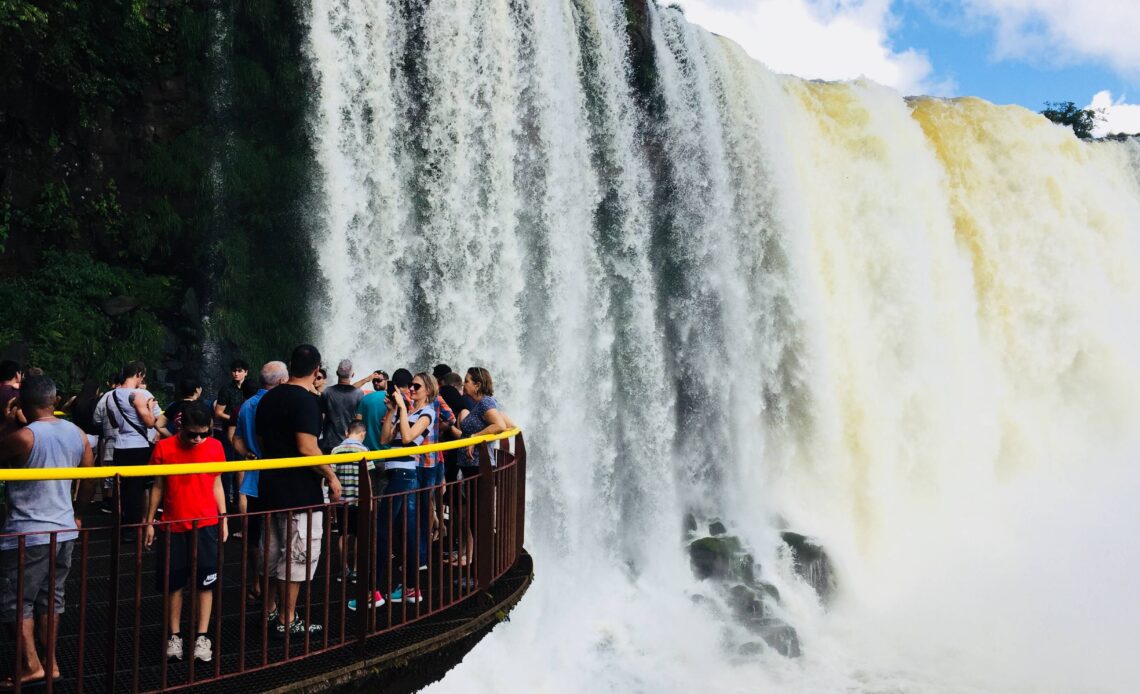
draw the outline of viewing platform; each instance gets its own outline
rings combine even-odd
[[[504,434],[399,450],[401,456],[475,445],[480,474],[434,487],[391,495],[375,494],[366,471],[367,461],[393,457],[393,451],[243,463],[213,463],[176,466],[0,471],[0,480],[44,479],[51,472],[56,479],[104,477],[113,471],[116,490],[124,477],[182,473],[251,470],[352,462],[360,467],[360,505],[329,504],[293,510],[310,532],[323,531],[319,561],[306,574],[295,609],[305,624],[321,624],[320,632],[278,635],[270,622],[267,603],[247,596],[271,588],[250,539],[253,526],[271,516],[290,516],[289,512],[229,513],[229,542],[219,544],[213,618],[209,627],[213,650],[209,663],[193,659],[194,616],[200,589],[190,580],[184,599],[182,633],[189,636],[183,660],[167,660],[167,588],[157,577],[159,541],[145,548],[145,524],[121,525],[118,513],[105,514],[93,503],[83,515],[65,588],[65,611],[60,619],[54,655],[40,650],[46,670],[57,660],[61,675],[59,680],[25,684],[11,690],[60,692],[247,691],[414,690],[444,676],[518,602],[530,584],[534,566],[523,548],[526,456],[522,433],[515,429]],[[407,504],[391,503],[401,495],[415,495],[422,509],[435,508],[442,524],[429,543],[428,557],[418,557],[419,569],[395,566],[390,555],[384,579],[377,579],[377,539],[386,527],[392,549],[392,529],[407,521]],[[18,673],[21,638],[6,628],[0,636],[0,677]],[[349,557],[338,551],[334,526],[346,527],[352,514],[358,529],[355,582],[349,574]],[[18,552],[21,584],[29,534],[21,536]],[[365,609],[376,590],[387,598],[382,606]],[[407,585],[407,600],[392,601],[394,589]],[[189,575],[196,575],[198,556],[195,543]],[[156,520],[156,532],[170,534],[169,526]],[[423,600],[412,603],[412,587],[419,590]]]

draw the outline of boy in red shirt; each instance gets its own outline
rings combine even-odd
[[[198,613],[194,658],[209,663],[213,656],[213,645],[208,635],[214,589],[216,585],[219,542],[224,543],[228,535],[225,513],[226,503],[219,473],[198,473],[181,475],[157,476],[149,498],[145,544],[149,549],[156,538],[155,516],[160,504],[163,509],[156,560],[156,590],[167,593],[170,634],[166,654],[169,659],[182,660],[183,644],[180,629],[183,589],[187,584],[196,542]],[[178,435],[157,442],[149,462],[153,465],[216,462],[226,461],[221,442],[211,437],[212,414],[205,403],[193,400],[182,412],[181,428]],[[169,542],[169,564],[167,564],[167,542]]]

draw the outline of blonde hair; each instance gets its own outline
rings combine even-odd
[[[435,401],[438,395],[438,385],[436,379],[429,373],[421,372],[415,374],[413,378],[420,378],[423,382],[427,397],[426,402],[431,403]]]

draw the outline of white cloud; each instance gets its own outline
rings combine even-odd
[[[1140,77],[1140,2],[1133,0],[966,0],[965,5],[968,12],[980,18],[997,22],[997,57],[1022,59],[1049,64],[1065,64],[1090,59],[1104,62],[1121,74],[1131,77]]]
[[[931,83],[932,67],[925,53],[911,49],[895,51],[890,42],[889,31],[895,19],[890,10],[891,0],[677,0],[688,20],[736,42],[751,56],[776,71],[813,79],[840,80],[864,76],[906,94],[922,93],[946,95],[954,89],[950,82]]]
[[[1132,134],[1140,133],[1140,104],[1128,104],[1123,94],[1119,99],[1114,101],[1110,91],[1104,90],[1093,96],[1092,101],[1085,109],[1101,110],[1104,119],[1094,130],[1094,136],[1101,137],[1109,134],[1120,133]]]

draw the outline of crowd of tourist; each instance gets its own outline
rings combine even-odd
[[[375,370],[357,380],[352,361],[340,359],[331,385],[318,349],[300,344],[286,361],[268,361],[252,379],[249,364],[239,359],[230,364],[229,379],[210,403],[203,395],[203,381],[189,376],[177,382],[174,399],[162,408],[148,388],[145,364],[132,361],[110,380],[106,392],[88,387],[68,404],[71,421],[56,418],[61,399],[48,376],[26,374],[17,362],[0,362],[0,465],[12,468],[66,468],[99,465],[136,466],[304,457],[402,448],[501,432],[515,426],[496,401],[490,372],[471,366],[462,376],[443,363],[429,370]],[[321,624],[305,623],[297,609],[299,595],[316,573],[322,550],[335,548],[348,566],[344,580],[357,581],[356,540],[362,480],[359,462],[239,472],[122,477],[119,488],[89,480],[81,486],[68,481],[11,481],[5,485],[8,513],[0,534],[0,621],[23,633],[20,678],[31,683],[46,677],[36,646],[54,649],[45,639],[44,621],[58,618],[64,608],[63,590],[83,509],[101,486],[103,511],[120,513],[121,543],[143,542],[156,564],[154,590],[166,597],[167,658],[183,660],[182,591],[193,582],[198,597],[189,624],[194,659],[209,662],[215,653],[209,630],[218,575],[218,546],[233,534],[245,531],[251,567],[264,567],[264,577],[249,581],[248,602],[263,601],[270,634],[284,638],[322,631]],[[479,474],[471,447],[440,453],[397,455],[366,464],[369,487],[381,497],[376,532],[376,587],[369,605],[423,600],[413,575],[423,570],[442,521],[435,494],[413,492]],[[462,567],[474,561],[471,535],[454,539],[445,560]],[[24,533],[22,595],[16,595],[17,533]],[[335,542],[325,543],[323,510],[332,509]],[[237,525],[227,522],[227,513],[250,513]]]

